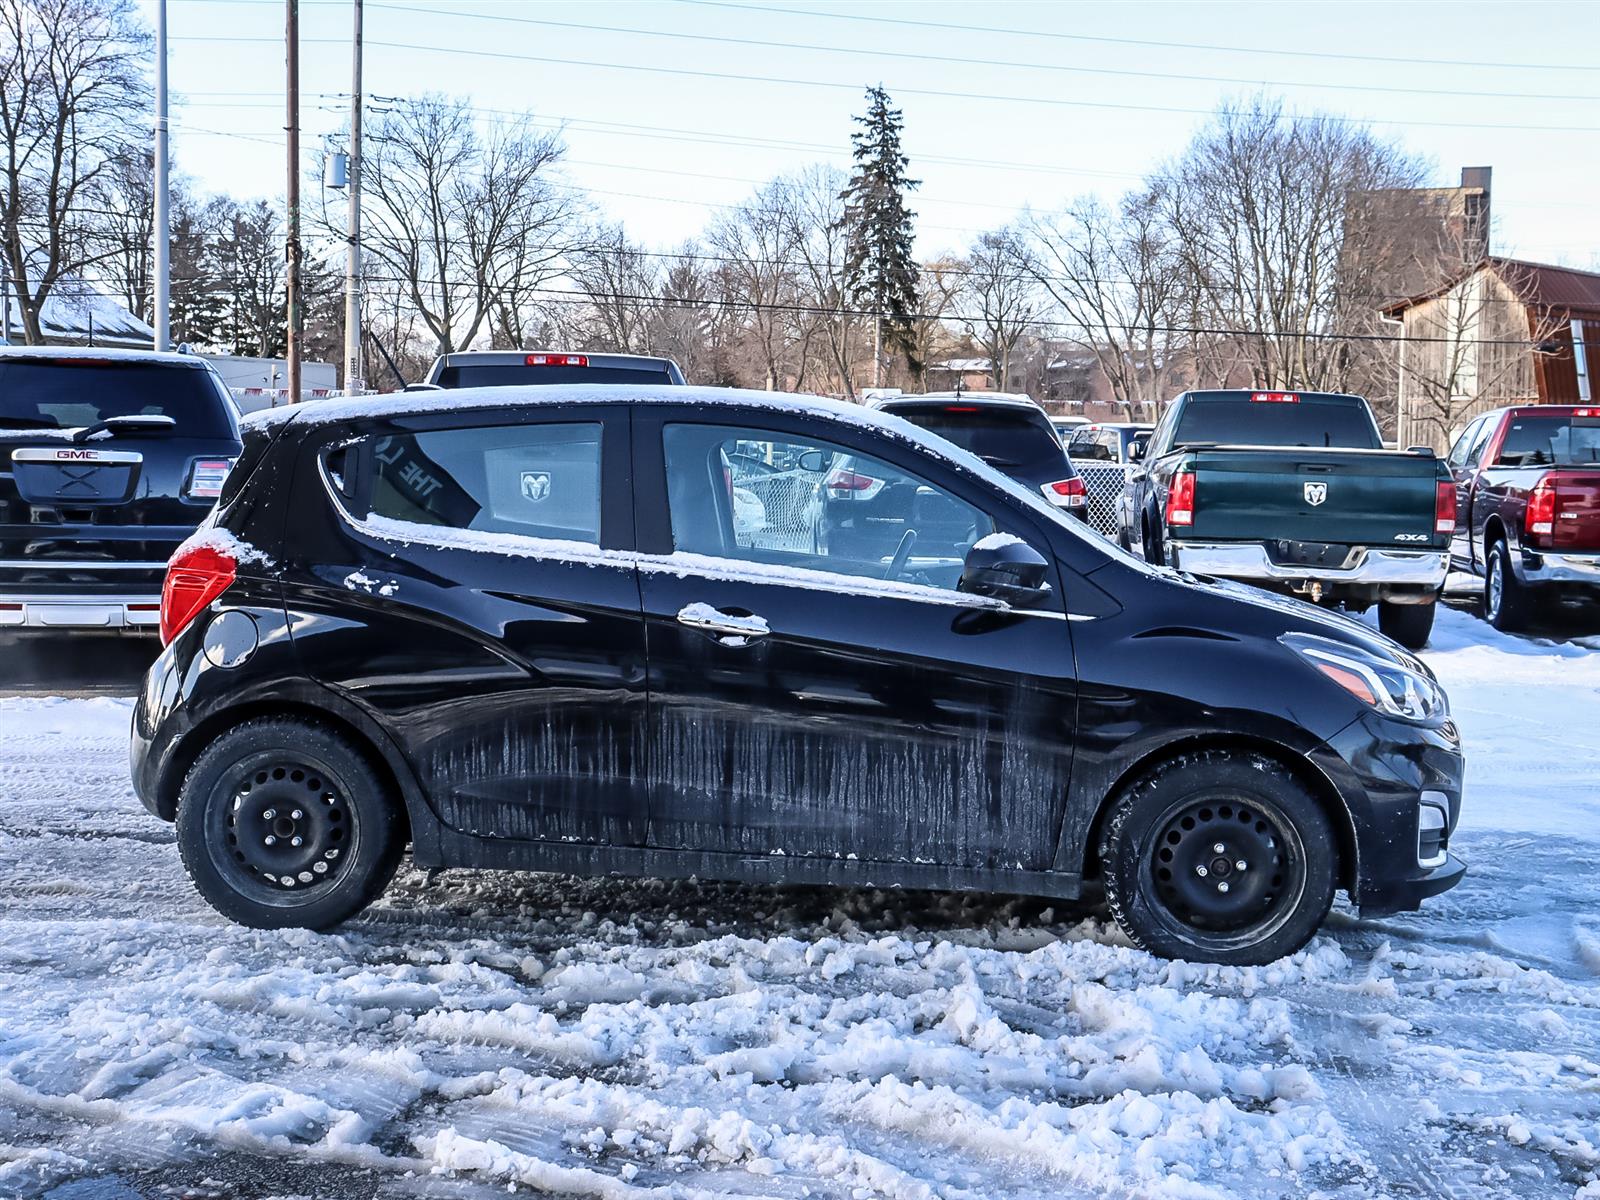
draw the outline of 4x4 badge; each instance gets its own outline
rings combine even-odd
[[[546,471],[522,471],[521,476],[521,494],[531,502],[538,502],[547,498],[551,490],[551,480],[550,473]]]
[[[1327,498],[1328,485],[1324,482],[1308,482],[1303,483],[1304,497],[1307,503],[1313,506],[1320,506]]]

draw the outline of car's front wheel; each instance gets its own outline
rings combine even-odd
[[[1329,819],[1312,793],[1283,765],[1258,753],[1203,751],[1166,762],[1122,793],[1107,816],[1099,849],[1108,902],[1119,925],[1135,944],[1165,957],[1238,965],[1264,964],[1297,951],[1308,942],[1329,912],[1338,876],[1338,847]]]
[[[257,928],[331,928],[361,910],[380,894],[396,870],[405,840],[396,797],[391,796],[367,756],[343,737],[319,724],[293,719],[264,718],[246,721],[220,735],[201,753],[185,777],[180,793],[176,823],[180,855],[199,892],[214,908],[234,921]]]

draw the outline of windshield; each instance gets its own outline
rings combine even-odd
[[[1051,425],[1042,412],[959,405],[895,406],[889,411],[995,465],[1011,467],[1062,459],[1062,447]]]
[[[511,363],[456,366],[447,365],[442,368],[436,381],[439,386],[450,389],[519,385],[593,384],[671,384],[671,378],[665,368],[591,366],[587,367],[552,366],[533,366]]]
[[[1573,417],[1562,414],[1520,414],[1512,418],[1497,460],[1501,466],[1579,466],[1600,465],[1600,417]]]
[[[1238,445],[1330,447],[1358,449],[1382,449],[1381,439],[1365,407],[1358,402],[1254,402],[1247,399],[1193,400],[1186,405],[1173,437],[1173,445]]]
[[[114,417],[134,415],[165,415],[176,421],[177,433],[184,436],[230,438],[237,436],[229,401],[209,369],[162,363],[95,359],[12,359],[0,359],[0,429],[80,429]]]

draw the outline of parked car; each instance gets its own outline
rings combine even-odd
[[[1148,424],[1115,422],[1085,423],[1072,429],[1069,437],[1064,438],[1069,459],[1084,482],[1087,501],[1086,514],[1089,524],[1104,536],[1121,541],[1123,519],[1120,512],[1136,445],[1142,448],[1155,426]]]
[[[461,351],[437,357],[423,384],[429,390],[515,385],[598,384],[658,384],[682,386],[686,382],[677,364],[669,358],[619,354],[596,354],[544,351]]]
[[[1486,619],[1502,630],[1521,630],[1548,604],[1572,596],[1600,599],[1600,406],[1520,406],[1493,410],[1474,419],[1455,442],[1447,461],[1455,482],[1455,530],[1451,548],[1452,565],[1483,578]]]
[[[1034,401],[1024,394],[953,391],[894,397],[872,403],[873,408],[896,415],[955,444],[1044,496],[1053,505],[1084,519],[1087,503],[1084,487],[1048,417]]]
[[[0,630],[155,632],[166,560],[214,505],[240,449],[236,412],[229,394],[208,362],[192,356],[104,349],[10,348],[0,350]]]
[[[1342,887],[1366,913],[1408,909],[1459,881],[1465,867],[1448,852],[1461,798],[1462,756],[1444,696],[1424,664],[1345,617],[1227,583],[1193,583],[1124,554],[1028,487],[903,419],[835,401],[723,390],[518,388],[304,405],[247,420],[245,453],[214,523],[173,559],[162,603],[164,648],[135,703],[131,753],[135,789],[150,812],[175,823],[182,858],[200,892],[225,915],[252,926],[330,928],[382,892],[407,842],[415,864],[813,884],[964,889],[1072,897],[1097,878],[1128,936],[1157,953],[1232,963],[1266,962],[1304,945]],[[771,540],[740,527],[729,462],[738,455],[796,467],[824,482],[842,461],[881,480],[915,481],[942,527],[937,551],[892,559]],[[957,546],[943,546],[960,513],[967,527]]]
[[[1448,549],[1455,522],[1455,492],[1446,465],[1426,447],[1405,451],[1385,450],[1373,414],[1363,397],[1339,394],[1215,390],[1183,393],[1164,414],[1126,488],[1123,537],[1150,561],[1201,575],[1235,579],[1361,612],[1377,603],[1380,630],[1412,650],[1426,645],[1432,627],[1437,596],[1448,571]]]
[[[1076,429],[1090,423],[1089,418],[1080,416],[1062,415],[1053,415],[1049,418],[1061,441],[1065,443]]]

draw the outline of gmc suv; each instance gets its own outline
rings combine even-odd
[[[228,392],[209,362],[185,355],[97,349],[0,348],[0,631],[57,629],[156,632],[163,575],[169,556],[212,509],[240,449],[236,410]]]

